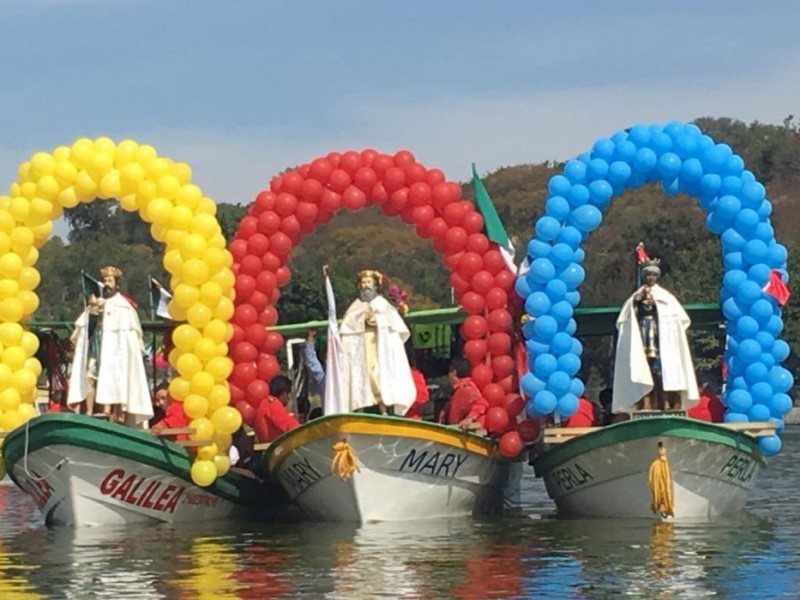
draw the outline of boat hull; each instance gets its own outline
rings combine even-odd
[[[314,520],[359,523],[460,517],[492,513],[502,505],[503,492],[508,476],[508,463],[498,455],[495,442],[439,425],[397,418],[366,415],[335,415],[317,419],[283,436],[274,442],[266,456],[268,468],[293,500]],[[345,441],[355,457],[358,468],[349,478],[341,476],[333,462],[336,452],[333,445]]]
[[[48,415],[38,417],[10,434],[4,443],[4,459],[8,473],[16,485],[30,495],[44,516],[47,526],[93,526],[164,522],[175,523],[232,517],[255,499],[257,484],[238,475],[227,475],[208,488],[197,487],[189,477],[190,457],[184,448],[176,444],[155,438],[147,433],[77,415]]]
[[[649,469],[656,456],[658,444],[662,442],[666,450],[674,488],[674,518],[682,520],[705,520],[738,514],[742,510],[765,462],[754,439],[744,434],[715,425],[678,417],[657,417],[619,423],[554,446],[533,460],[536,475],[543,478],[548,495],[555,501],[559,514],[567,516],[658,519],[663,517],[650,511],[651,493],[648,480]]]

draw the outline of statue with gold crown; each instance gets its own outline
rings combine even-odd
[[[692,322],[680,303],[671,293],[658,284],[661,274],[660,259],[648,257],[641,242],[637,249],[637,267],[641,285],[625,302],[616,322],[618,332],[614,370],[612,412],[617,413],[639,409],[648,410],[686,410],[698,402],[699,396],[687,333]]]
[[[87,414],[100,412],[119,422],[134,426],[145,424],[154,415],[143,357],[144,346],[142,329],[135,306],[120,290],[122,271],[114,266],[107,266],[101,269],[102,297],[90,296],[85,309],[76,321],[72,339],[74,346],[74,356],[71,368],[67,404],[76,410],[84,401]]]
[[[359,271],[357,280],[359,297],[350,305],[344,315],[339,330],[342,351],[341,372],[341,398],[338,403],[326,397],[326,412],[358,411],[375,407],[383,414],[392,409],[395,415],[404,415],[416,399],[416,390],[404,345],[410,334],[409,330],[395,306],[380,294],[384,278],[380,272],[373,270]]]

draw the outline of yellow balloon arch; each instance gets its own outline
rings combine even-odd
[[[94,140],[83,138],[68,146],[57,147],[52,153],[40,152],[19,167],[17,181],[10,186],[9,196],[0,196],[0,431],[10,431],[37,414],[33,404],[41,365],[34,356],[38,348],[38,337],[19,324],[33,314],[40,303],[35,290],[41,279],[35,267],[39,249],[51,235],[54,220],[61,216],[64,209],[99,199],[117,198],[124,211],[138,211],[142,219],[151,224],[152,237],[166,246],[163,262],[169,274],[175,295],[169,307],[172,318],[185,322],[177,327],[175,339],[182,342],[169,356],[170,365],[179,375],[170,382],[169,391],[176,400],[184,402],[197,440],[213,440],[199,449],[191,471],[194,482],[205,487],[229,469],[227,454],[232,434],[241,424],[241,415],[231,406],[227,379],[233,368],[226,346],[233,332],[229,321],[234,312],[232,258],[218,222],[215,203],[191,182],[190,166],[159,156],[153,147],[127,140],[117,143],[103,136]]]

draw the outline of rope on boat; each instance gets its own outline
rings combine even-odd
[[[653,513],[659,514],[663,517],[670,516],[674,516],[674,486],[665,448],[663,442],[659,442],[657,449],[657,458],[650,464],[648,475],[648,481],[651,493],[651,499],[650,508]]]
[[[349,480],[356,471],[360,472],[360,470],[355,452],[346,440],[343,439],[333,445],[334,455],[331,464],[331,473],[344,481]]]

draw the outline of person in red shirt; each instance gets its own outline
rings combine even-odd
[[[407,341],[406,348],[406,352],[411,370],[412,377],[416,388],[416,397],[415,401],[407,411],[405,417],[413,419],[421,420],[422,416],[421,412],[422,406],[428,402],[430,397],[425,378],[422,372],[418,370],[416,362],[416,357],[412,346]]]
[[[564,427],[591,427],[594,425],[595,413],[593,404],[586,399],[582,394],[578,400],[578,410],[561,425]]]
[[[277,375],[270,383],[270,395],[261,402],[256,412],[254,423],[254,429],[260,442],[265,443],[271,442],[280,435],[299,426],[299,422],[285,408],[291,398],[291,382],[288,377]]]
[[[151,427],[151,432],[155,435],[159,435],[164,429],[183,428],[188,427],[188,420],[183,408],[182,402],[176,401],[167,393],[166,398],[166,409],[163,417]],[[165,434],[165,437],[174,437],[175,441],[185,441],[189,439],[188,435],[184,434]]]
[[[694,406],[687,410],[687,416],[694,419],[717,423],[722,422],[725,408],[720,399],[713,390],[713,383],[707,378],[701,382],[700,397],[698,403]]]
[[[453,394],[445,410],[446,416],[446,424],[457,425],[462,429],[467,430],[476,428],[483,429],[486,413],[489,407],[489,403],[482,395],[479,389],[470,376],[470,364],[465,358],[457,357],[452,360],[448,378],[453,388]]]

